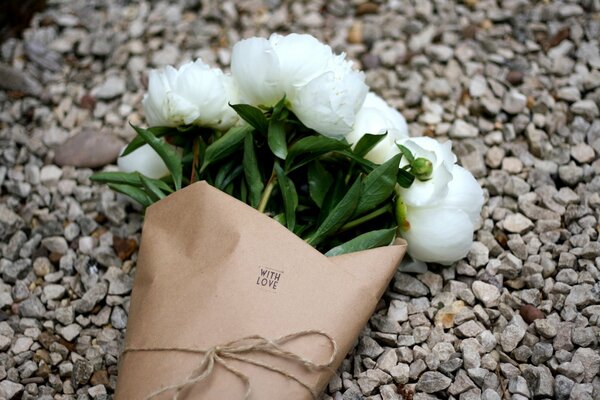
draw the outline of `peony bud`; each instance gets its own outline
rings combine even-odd
[[[433,163],[426,158],[420,157],[415,159],[411,165],[411,172],[418,180],[425,181],[431,178],[433,169]]]

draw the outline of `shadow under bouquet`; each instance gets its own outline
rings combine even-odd
[[[240,41],[233,48],[230,76],[199,61],[150,72],[148,92],[142,101],[149,128],[133,127],[138,135],[124,150],[118,161],[120,171],[96,173],[91,179],[104,183],[147,207],[128,321],[125,349],[120,362],[116,399],[316,399],[353,344],[393,276],[407,248],[414,260],[449,264],[467,255],[484,196],[473,176],[457,164],[449,142],[441,143],[429,137],[410,138],[404,117],[366,87],[363,73],[352,68],[352,63],[312,36],[293,34],[285,36],[274,34],[269,39],[253,38]]]

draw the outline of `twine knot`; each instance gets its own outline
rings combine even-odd
[[[207,379],[213,372],[216,364],[219,364],[240,379],[244,384],[246,390],[243,400],[248,400],[251,394],[251,385],[249,377],[229,364],[226,359],[234,360],[264,368],[294,381],[303,387],[312,395],[313,399],[318,400],[318,394],[308,385],[295,376],[282,369],[245,356],[245,354],[252,352],[259,352],[294,362],[311,371],[316,371],[330,369],[338,353],[337,344],[331,336],[319,330],[305,330],[280,337],[272,340],[259,335],[254,335],[234,340],[225,344],[217,345],[207,349],[172,347],[161,347],[139,348],[129,347],[124,350],[123,354],[130,352],[154,352],[158,351],[169,352],[174,351],[204,355],[197,368],[185,379],[179,383],[162,388],[147,396],[144,400],[151,400],[164,393],[174,391],[172,400],[179,400],[182,392]],[[331,348],[331,354],[329,360],[323,364],[319,364],[284,349],[282,345],[295,339],[311,335],[320,336],[327,339]]]

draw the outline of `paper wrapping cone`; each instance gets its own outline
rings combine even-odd
[[[406,243],[327,258],[275,221],[243,203],[203,182],[198,182],[147,208],[127,327],[126,348],[178,347],[204,349],[252,335],[274,339],[291,333],[312,329],[322,330],[334,338],[340,349],[331,368],[337,369],[369,318],[405,253]],[[159,389],[185,380],[201,361],[203,355],[178,352],[149,352],[126,352],[121,358],[116,395],[117,400],[141,400]],[[305,388],[290,379],[260,367],[232,360],[229,365],[249,376],[253,400],[308,400],[313,398]],[[244,399],[245,387],[241,379],[217,364],[210,378],[180,393],[180,399]],[[285,370],[321,392],[332,376],[328,371],[312,372],[292,362],[256,352],[251,357]],[[332,352],[327,340],[318,337],[304,337],[286,344],[285,348],[316,362],[325,362]],[[155,398],[171,399],[174,393],[167,393]]]

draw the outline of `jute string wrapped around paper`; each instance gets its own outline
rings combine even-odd
[[[173,400],[179,400],[183,390],[192,387],[208,378],[213,372],[215,364],[218,363],[240,379],[244,383],[246,390],[243,400],[249,399],[251,394],[251,384],[248,376],[227,363],[225,359],[232,359],[264,368],[296,382],[303,387],[312,395],[313,399],[317,400],[319,394],[315,392],[312,388],[295,376],[275,366],[239,355],[254,352],[261,352],[291,361],[300,364],[308,370],[313,371],[325,370],[329,369],[337,355],[337,344],[331,336],[319,330],[307,330],[290,334],[273,340],[257,335],[249,336],[207,349],[183,348],[171,347],[141,348],[129,347],[124,350],[124,354],[130,352],[171,352],[200,353],[205,354],[199,366],[192,374],[180,383],[165,387],[147,396],[145,400],[151,400],[164,393],[174,391]],[[324,337],[331,343],[331,356],[326,363],[319,364],[284,349],[280,345],[297,338],[311,335],[316,335]]]
[[[312,395],[313,399],[317,400],[319,394],[315,392],[312,388],[293,375],[277,367],[239,355],[254,352],[259,352],[282,358],[299,364],[311,371],[325,370],[330,368],[338,353],[337,344],[333,338],[324,332],[317,330],[308,330],[300,332],[296,332],[273,340],[257,335],[249,336],[207,349],[203,349],[172,347],[152,347],[144,348],[128,347],[122,354],[147,351],[170,352],[175,351],[187,353],[205,354],[199,366],[193,373],[180,383],[165,387],[147,396],[145,400],[150,400],[167,392],[174,391],[173,400],[178,400],[182,391],[208,378],[213,372],[216,362],[243,381],[247,391],[242,400],[248,400],[252,391],[252,386],[247,375],[229,365],[225,359],[231,359],[258,366],[281,375],[296,382],[303,387]],[[282,348],[281,345],[294,339],[312,335],[317,335],[326,338],[331,346],[331,356],[327,362],[320,364],[314,362]]]

